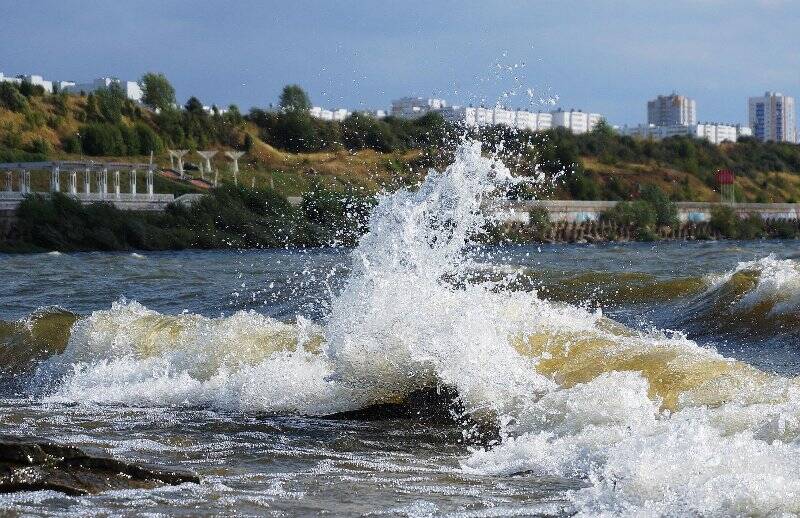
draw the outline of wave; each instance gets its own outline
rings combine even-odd
[[[796,380],[766,373],[701,346],[679,333],[634,331],[606,318],[601,311],[543,299],[536,291],[513,290],[489,279],[470,276],[478,267],[468,252],[469,239],[485,227],[486,217],[480,210],[483,199],[515,181],[501,162],[482,156],[479,143],[462,145],[453,164],[441,172],[431,171],[418,190],[382,195],[370,218],[369,231],[352,253],[352,272],[341,292],[331,300],[329,313],[318,323],[299,318],[287,324],[250,311],[214,319],[192,314],[166,316],[124,300],[75,322],[64,351],[40,364],[34,378],[45,401],[155,406],[166,405],[325,415],[400,401],[419,391],[442,385],[457,396],[459,409],[475,421],[496,423],[501,441],[496,446],[475,448],[460,464],[463,472],[498,475],[528,473],[584,480],[585,487],[564,493],[578,514],[662,515],[779,514],[800,512],[800,389]]]
[[[38,362],[43,360],[52,355],[61,353],[66,347],[72,325],[79,319],[77,315],[58,307],[41,308],[25,318],[15,321],[0,321],[0,377],[5,377],[18,375],[30,369]]]
[[[718,338],[730,336],[736,336],[751,340],[779,340],[783,343],[794,343],[799,334],[796,323],[800,313],[800,263],[793,259],[779,259],[771,255],[757,260],[742,262],[727,272],[707,277],[708,287],[699,295],[686,301],[676,312],[671,324],[687,331],[698,337],[709,336]]]
[[[732,306],[739,310],[750,310],[759,309],[764,310],[771,316],[798,312],[800,308],[800,263],[792,259],[777,259],[773,253],[766,257],[755,261],[740,262],[734,269],[719,276],[711,276],[712,291],[718,291],[728,288],[732,288],[736,295]]]

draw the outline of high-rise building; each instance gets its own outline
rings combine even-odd
[[[696,104],[694,100],[687,97],[673,93],[667,96],[660,95],[655,99],[648,101],[647,105],[648,123],[657,126],[688,126],[696,124]]]
[[[797,142],[797,133],[794,98],[777,92],[768,92],[762,97],[750,97],[748,103],[749,124],[753,131],[753,136],[761,141],[789,142],[793,143]]]

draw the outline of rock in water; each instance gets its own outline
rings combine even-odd
[[[72,495],[85,495],[113,489],[146,489],[166,485],[178,485],[186,482],[199,483],[199,477],[193,474],[158,470],[105,457],[90,455],[76,447],[47,442],[29,442],[0,439],[0,494],[21,491],[53,490]]]

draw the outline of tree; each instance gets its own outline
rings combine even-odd
[[[192,96],[186,103],[184,107],[186,111],[192,114],[205,114],[202,103],[198,98]]]
[[[175,91],[171,84],[162,73],[145,73],[141,80],[143,91],[143,96],[142,100],[145,105],[153,109],[158,109],[162,111],[167,110],[172,108],[176,102]]]
[[[125,155],[127,151],[126,145],[121,131],[119,126],[111,124],[88,124],[81,129],[81,144],[85,153],[92,156],[118,156]]]
[[[278,147],[294,152],[309,152],[321,150],[321,145],[314,125],[312,119],[308,113],[304,111],[291,111],[284,114],[280,114],[276,121],[276,125],[274,129],[274,141],[280,143]]]
[[[139,154],[146,155],[150,153],[150,152],[159,153],[164,150],[164,145],[162,139],[148,126],[142,122],[137,122],[135,126],[134,125],[138,137],[139,149]]]
[[[350,149],[355,150],[369,148],[384,152],[390,152],[398,147],[395,136],[392,134],[391,129],[387,123],[377,120],[370,116],[356,113],[346,118],[342,125],[342,137],[345,144]]]
[[[609,138],[614,136],[613,128],[609,125],[605,118],[601,118],[591,131],[591,132],[598,136]]]
[[[667,195],[657,186],[652,184],[647,184],[641,190],[641,199],[651,204],[656,212],[656,223],[660,226],[675,226],[678,222],[678,215],[676,205],[670,201]]]
[[[105,122],[117,123],[121,120],[123,108],[128,98],[119,83],[113,82],[108,87],[99,89],[95,93],[95,97],[99,114]]]
[[[23,111],[28,105],[26,98],[22,95],[17,87],[13,83],[7,82],[0,82],[0,106],[13,111]]]
[[[280,105],[284,111],[308,111],[311,107],[311,102],[306,92],[298,85],[286,85],[283,90],[280,97]]]

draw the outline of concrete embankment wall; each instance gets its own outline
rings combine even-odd
[[[110,203],[119,209],[142,212],[149,211],[163,211],[168,204],[172,203],[175,199],[172,194],[152,194],[154,195],[122,193],[118,195],[111,193],[103,195],[99,193],[80,193],[73,196],[84,205],[94,203]],[[0,191],[0,211],[14,211],[24,199],[26,195],[16,192]],[[47,197],[51,193],[33,193]]]
[[[513,241],[522,242],[585,243],[617,241],[618,242],[635,241],[641,239],[638,228],[631,226],[612,224],[606,221],[587,220],[582,222],[555,221],[544,231],[537,230],[527,223],[509,222],[505,227],[506,233]],[[720,239],[725,238],[707,222],[684,222],[673,228],[667,227],[656,229],[650,239],[700,240],[705,239]],[[764,222],[764,230],[767,237],[779,237],[787,233],[794,235],[800,234],[800,220],[796,219],[789,220],[769,219]]]
[[[541,200],[539,201],[515,201],[495,202],[491,203],[491,207],[509,210],[509,220],[513,222],[525,223],[529,221],[528,214],[534,209],[543,208],[548,211],[551,222],[558,222],[579,223],[600,220],[603,213],[616,205],[617,201]],[[796,220],[800,219],[800,204],[788,203],[737,203],[728,205],[742,217],[752,214],[759,214],[765,220],[777,219]],[[701,223],[710,221],[712,209],[721,203],[695,202],[677,202],[678,219],[683,223]]]

